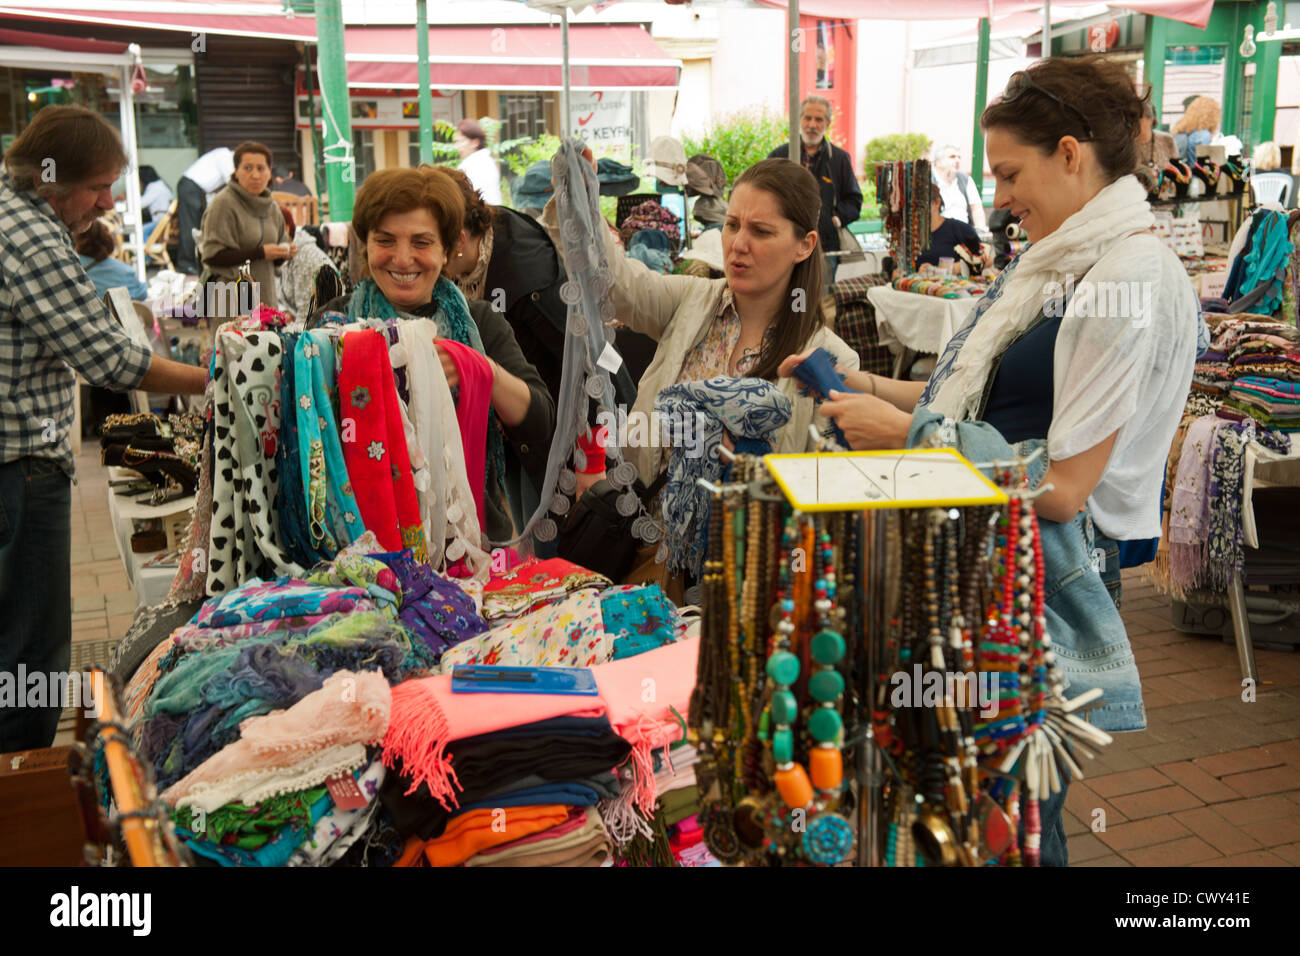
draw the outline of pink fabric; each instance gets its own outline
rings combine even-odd
[[[456,366],[459,379],[457,413],[465,455],[467,476],[474,495],[480,527],[486,528],[484,493],[486,485],[486,441],[493,375],[492,368],[486,357],[471,347],[446,339],[436,339],[435,344],[446,351]]]
[[[392,710],[388,733],[384,740],[383,763],[394,770],[400,757],[402,773],[413,782],[406,792],[411,794],[422,782],[447,809],[457,806],[455,790],[460,788],[448,747],[456,740],[562,716],[599,717],[606,714],[606,707],[599,696],[472,693],[452,694],[450,674],[403,682],[392,690]]]
[[[286,710],[249,718],[240,724],[241,739],[225,747],[167,790],[161,797],[173,806],[199,783],[214,783],[223,779],[256,771],[288,766],[315,752],[330,746],[377,743],[388,728],[391,700],[391,691],[382,673],[377,671],[360,672],[336,671],[323,685]]]
[[[383,752],[384,765],[396,770],[400,758],[402,774],[411,780],[409,794],[423,782],[448,810],[457,805],[455,791],[460,788],[449,747],[457,740],[562,716],[597,717],[607,715],[615,731],[631,743],[635,784],[630,799],[647,817],[653,814],[656,791],[652,752],[682,738],[682,726],[673,713],[674,709],[684,721],[695,681],[698,637],[665,646],[637,656],[591,668],[600,693],[596,696],[475,693],[452,694],[449,674],[407,681],[392,689],[392,712]]]
[[[605,703],[613,729],[632,745],[633,786],[623,796],[647,818],[653,816],[657,799],[656,777],[653,759],[654,751],[668,746],[682,738],[691,694],[695,686],[699,641],[697,637],[664,646],[646,653],[615,661],[593,668],[601,698]]]

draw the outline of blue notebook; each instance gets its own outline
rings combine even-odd
[[[452,693],[500,693],[597,696],[598,690],[594,676],[590,668],[488,666],[484,665],[459,665],[452,670]]]

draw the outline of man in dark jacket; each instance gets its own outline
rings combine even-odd
[[[822,203],[818,230],[824,252],[838,251],[840,246],[837,229],[842,226],[846,227],[859,218],[863,196],[855,175],[852,159],[846,151],[834,145],[825,137],[833,115],[830,102],[820,96],[809,96],[802,102],[800,121],[802,146],[801,162],[815,176],[821,189]],[[777,147],[769,154],[769,158],[789,158],[789,144]],[[828,256],[828,281],[833,281],[838,264],[838,256]]]

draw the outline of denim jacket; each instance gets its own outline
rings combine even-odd
[[[1047,627],[1059,667],[1065,676],[1065,696],[1074,697],[1096,687],[1104,691],[1104,699],[1087,717],[1099,729],[1115,732],[1144,730],[1147,725],[1139,673],[1120,613],[1110,597],[1093,560],[1094,534],[1091,518],[1085,510],[1066,524],[1039,519],[1046,579],[1044,583]],[[1039,438],[1010,446],[992,426],[979,422],[954,423],[956,441],[951,443],[971,462],[1023,457],[1046,443]],[[908,437],[908,447],[917,447],[943,424],[943,417],[918,405]],[[1047,462],[1043,455],[1028,469],[1030,486],[1037,486],[1046,474]]]

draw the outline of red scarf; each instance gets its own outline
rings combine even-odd
[[[427,548],[389,355],[388,343],[383,335],[373,330],[345,332],[338,379],[340,410],[344,435],[343,451],[350,482],[366,528],[374,531],[383,547],[392,552],[410,547],[417,561],[427,562]],[[353,425],[348,441],[348,419]]]
[[[459,379],[457,406],[457,417],[464,449],[467,478],[474,495],[480,527],[486,529],[484,495],[486,483],[486,440],[493,375],[492,367],[484,355],[469,346],[447,339],[436,339],[435,343],[446,351],[456,366]]]

